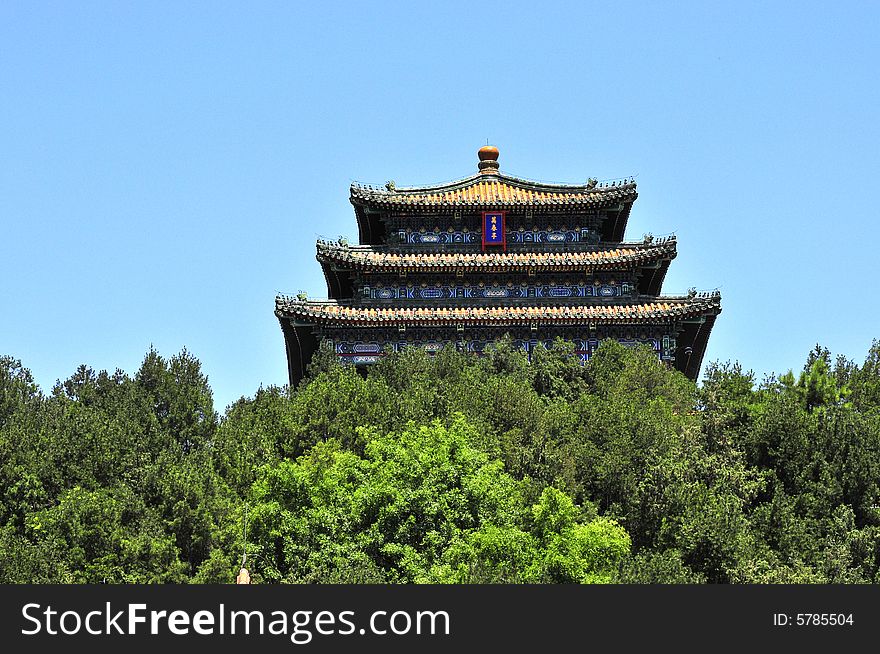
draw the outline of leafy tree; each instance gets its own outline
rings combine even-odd
[[[33,514],[28,521],[27,531],[32,540],[44,544],[56,557],[55,562],[63,562],[62,568],[74,583],[132,583],[179,582],[185,579],[185,569],[179,560],[171,538],[163,532],[157,521],[151,519],[138,498],[125,489],[90,491],[76,487],[64,493],[56,506]]]
[[[661,551],[649,550],[627,558],[623,561],[615,581],[619,583],[634,584],[692,584],[705,583],[705,577],[692,571],[683,561],[681,553],[674,549],[660,550]]]
[[[216,427],[217,417],[213,409],[212,394],[199,362],[194,356],[185,350],[167,361],[151,348],[134,379],[145,394],[163,432],[173,437],[184,451],[207,446]]]
[[[862,367],[853,369],[850,376],[850,383],[852,390],[852,402],[860,410],[873,413],[880,411],[880,340],[874,340]]]
[[[473,447],[474,429],[459,417],[448,429],[437,420],[423,427],[412,426],[397,434],[365,433],[364,457],[342,450],[335,440],[320,444],[296,462],[283,462],[266,468],[254,488],[252,534],[257,547],[255,570],[267,581],[319,581],[323,580],[408,582],[480,579],[487,581],[533,581],[547,577],[567,581],[607,580],[615,561],[628,551],[629,541],[624,531],[609,521],[593,521],[585,525],[575,522],[576,508],[568,497],[556,490],[545,491],[543,501],[533,509],[534,534],[524,528],[530,516],[517,482],[503,471],[501,461],[493,461]]]
[[[20,361],[8,356],[0,356],[0,429],[15,413],[35,404],[40,400],[40,393],[29,370],[23,367]]]

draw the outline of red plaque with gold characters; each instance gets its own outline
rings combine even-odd
[[[505,215],[505,211],[485,211],[482,213],[483,219],[482,248],[485,252],[486,246],[501,246],[506,252]]]

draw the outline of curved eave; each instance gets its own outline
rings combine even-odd
[[[281,319],[287,319],[298,325],[318,324],[329,327],[353,327],[470,325],[474,326],[499,325],[573,325],[580,324],[613,325],[674,323],[712,316],[720,312],[720,295],[712,294],[688,298],[659,298],[655,301],[629,304],[547,305],[443,307],[405,307],[373,308],[331,301],[300,301],[284,296],[276,297],[276,315]]]
[[[356,220],[358,227],[359,242],[363,244],[377,244],[381,243],[381,225],[376,217],[368,215],[363,206],[354,205]]]
[[[640,268],[638,279],[638,289],[640,294],[648,296],[658,296],[661,292],[663,283],[667,274],[671,260],[677,255],[673,254],[671,257],[663,259],[652,265],[645,265]]]
[[[308,365],[318,346],[318,339],[312,328],[308,325],[294,325],[276,310],[276,315],[279,319],[285,343],[285,348],[287,356],[289,381],[291,388],[295,387],[306,374]]]
[[[717,316],[721,311],[720,304],[716,310],[701,316],[684,324],[676,339],[677,346],[675,356],[675,367],[692,380],[697,381],[709,338]]]
[[[632,199],[624,204],[623,208],[619,211],[613,219],[605,219],[603,226],[603,239],[612,242],[621,242],[623,239],[633,204],[638,194],[634,193]]]
[[[327,286],[328,292],[328,297],[332,299],[344,299],[353,297],[354,287],[352,276],[352,271],[344,269],[340,269],[322,262],[322,268]]]

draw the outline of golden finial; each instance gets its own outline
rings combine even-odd
[[[482,147],[478,150],[478,157],[479,159],[478,168],[482,174],[497,174],[499,167],[498,161],[499,151],[496,146],[487,145]]]

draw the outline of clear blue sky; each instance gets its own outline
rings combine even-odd
[[[489,141],[499,147],[501,170],[533,179],[566,182],[635,176],[640,189],[626,237],[677,232],[680,247],[663,291],[721,288],[723,307],[705,360],[738,360],[759,375],[799,367],[816,341],[859,362],[880,330],[877,300],[878,231],[880,4],[867,2],[526,3],[485,1],[428,3],[0,2],[0,352],[20,358],[46,390],[80,365],[134,372],[151,344],[167,356],[185,347],[199,357],[212,385],[218,409],[263,385],[286,383],[284,340],[273,312],[275,292],[307,291],[313,298],[327,294],[313,245],[317,237],[358,236],[347,192],[352,180],[413,186],[473,174],[477,148]]]

